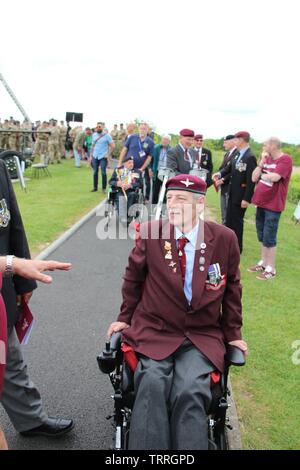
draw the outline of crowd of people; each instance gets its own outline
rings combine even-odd
[[[246,352],[248,348],[241,335],[241,290],[239,272],[240,255],[243,249],[243,228],[245,212],[251,203],[256,206],[256,224],[258,240],[261,244],[261,259],[247,270],[256,273],[259,280],[268,280],[275,277],[276,238],[280,216],[285,207],[288,186],[292,170],[292,157],[282,153],[280,139],[273,137],[264,142],[262,154],[258,162],[250,147],[250,134],[244,130],[224,137],[225,154],[219,170],[213,174],[213,161],[211,152],[203,146],[203,136],[190,129],[182,129],[179,134],[179,143],[171,148],[171,136],[163,135],[159,144],[155,144],[147,123],[141,123],[136,133],[135,125],[120,134],[116,125],[110,135],[103,122],[98,122],[94,129],[80,129],[74,138],[73,146],[75,165],[80,165],[87,137],[90,143],[88,154],[94,170],[92,191],[98,191],[98,171],[100,166],[102,177],[102,190],[106,191],[107,182],[106,171],[117,141],[121,141],[118,165],[108,183],[119,193],[127,196],[136,187],[145,188],[145,202],[150,201],[152,179],[152,203],[156,203],[161,189],[160,170],[167,168],[173,172],[166,185],[166,200],[169,220],[151,221],[146,226],[159,232],[159,238],[144,237],[142,228],[129,258],[129,263],[124,276],[123,301],[118,319],[109,327],[108,335],[121,330],[125,339],[138,356],[139,364],[135,372],[136,402],[133,412],[129,445],[131,449],[207,449],[206,415],[211,401],[208,374],[215,370],[222,372],[224,368],[224,352],[227,342]],[[34,279],[48,281],[39,274],[46,269],[70,269],[70,264],[22,264],[17,258],[30,258],[26,235],[10,179],[4,163],[0,161],[0,193],[2,207],[0,221],[2,229],[0,269],[5,275],[0,302],[1,325],[0,340],[0,381],[3,386],[1,401],[17,431],[24,436],[36,436],[58,437],[73,429],[73,420],[49,416],[45,413],[38,390],[29,377],[15,327],[20,315],[19,305],[28,303],[36,285]],[[205,221],[201,218],[205,205],[205,194],[211,188],[219,189],[223,225]],[[50,135],[47,122],[40,124],[46,136],[56,135],[56,142],[48,142],[53,160],[59,162],[62,156],[59,140],[60,130],[53,119]],[[43,148],[38,137],[34,145]],[[185,211],[186,205],[192,209]],[[145,412],[150,407],[151,413]]]

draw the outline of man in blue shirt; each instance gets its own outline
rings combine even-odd
[[[152,154],[154,146],[154,142],[147,134],[149,129],[147,123],[141,123],[139,127],[139,134],[134,134],[129,136],[126,141],[124,146],[120,154],[119,162],[119,166],[121,166],[126,155],[133,156],[134,162],[134,168],[139,170],[144,173],[145,180],[146,184],[146,192],[145,196],[146,202],[149,201],[150,193],[150,180],[148,168],[152,158]]]
[[[98,191],[98,174],[99,166],[101,167],[102,181],[102,192],[105,192],[107,184],[107,177],[106,170],[108,166],[110,154],[113,150],[115,146],[112,138],[109,134],[104,131],[104,123],[98,122],[96,127],[95,132],[92,137],[92,145],[91,152],[92,166],[94,171],[93,176],[94,186],[92,192]]]

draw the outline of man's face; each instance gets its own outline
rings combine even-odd
[[[187,149],[191,148],[192,144],[193,146],[194,138],[192,137],[187,137],[181,136],[180,138],[180,142],[183,146],[183,147]]]
[[[128,124],[127,129],[127,133],[129,134],[133,134],[135,130],[135,124]]]
[[[163,138],[162,141],[162,145],[163,147],[167,147],[170,143],[169,139],[167,138]]]
[[[195,139],[195,147],[199,149],[201,148],[203,143],[203,139],[201,138],[197,138],[199,139]]]
[[[198,214],[203,210],[204,196],[199,195],[197,198],[194,193],[182,190],[169,190],[167,193],[167,203],[168,215],[170,224],[182,228],[187,227],[196,222]]]
[[[133,160],[129,160],[124,163],[124,167],[128,170],[132,170],[134,166],[134,162]]]
[[[148,126],[143,124],[141,124],[139,128],[139,133],[141,137],[143,137],[147,136],[148,128]]]
[[[224,140],[223,146],[225,150],[225,151],[229,151],[235,147],[236,145],[236,139],[231,139],[229,140]]]
[[[96,127],[96,132],[102,132],[103,128],[103,125],[100,123],[98,123]]]
[[[265,152],[269,154],[271,154],[274,149],[274,144],[273,144],[269,141],[265,141],[263,145],[263,152]]]

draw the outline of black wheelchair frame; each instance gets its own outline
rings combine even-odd
[[[121,349],[121,333],[114,333],[110,341],[105,343],[105,348],[102,353],[97,356],[98,365],[100,369],[104,374],[108,374],[114,390],[112,397],[114,401],[114,413],[106,418],[109,419],[113,418],[115,430],[114,450],[124,450],[128,449],[128,444],[130,425],[131,411],[133,407],[135,398],[133,380],[133,373],[123,358],[123,353]],[[245,365],[245,358],[243,353],[239,348],[229,345],[225,357],[225,372],[221,376],[221,380],[212,386],[212,401],[208,416],[208,428],[209,450],[228,450],[228,440],[227,431],[233,430],[226,415],[227,410],[230,405],[228,403],[228,396],[230,396],[230,390],[228,386],[228,377],[230,365],[239,366]]]
[[[143,215],[144,199],[143,190],[140,188],[135,191],[137,195],[137,201],[134,205],[129,208],[129,214],[127,210],[127,227],[134,218],[138,222],[142,221]],[[104,217],[108,219],[106,225],[108,227],[115,211],[118,216],[118,213],[116,206],[117,191],[110,188],[108,192],[105,208]],[[133,213],[133,209],[135,209],[135,213]]]

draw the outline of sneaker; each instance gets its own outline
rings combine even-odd
[[[248,272],[256,273],[257,272],[263,272],[265,271],[265,267],[263,266],[261,261],[259,262],[255,265],[251,266],[248,268],[247,269]]]
[[[276,275],[276,271],[266,270],[263,271],[265,272],[261,272],[257,277],[256,275],[256,279],[261,280],[268,280],[274,278]]]

